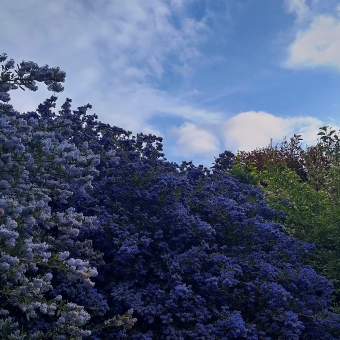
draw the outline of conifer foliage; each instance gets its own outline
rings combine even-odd
[[[18,113],[8,103],[0,106],[0,339],[7,339],[217,339],[340,339],[340,316],[330,310],[333,284],[303,262],[316,247],[286,235],[282,225],[272,221],[282,213],[268,207],[261,191],[223,172],[219,167],[232,165],[233,155],[229,151],[227,164],[217,163],[214,172],[186,161],[180,165],[166,161],[162,152],[162,138],[141,133],[134,137],[130,132],[97,121],[98,116],[86,114],[89,104],[71,113],[71,99],[67,99],[58,115],[52,111],[57,97],[51,96],[34,112]],[[35,81],[44,81],[52,91],[61,92],[65,74],[58,69],[42,68],[31,62],[22,62],[17,82],[35,91]],[[10,100],[8,92],[16,81],[8,75],[15,62],[11,60],[5,64],[1,76],[0,93],[3,103]],[[30,72],[29,77],[23,78],[24,72]]]

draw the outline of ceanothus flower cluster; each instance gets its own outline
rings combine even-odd
[[[0,109],[0,252],[0,339],[81,339],[91,335],[91,330],[82,327],[97,315],[103,315],[109,307],[104,297],[94,287],[94,282],[90,280],[97,275],[96,265],[102,262],[102,254],[93,249],[91,240],[78,237],[81,229],[97,229],[96,216],[86,217],[70,206],[61,212],[55,210],[48,204],[54,201],[66,203],[75,192],[84,192],[94,176],[99,172],[94,168],[100,161],[100,156],[93,153],[85,142],[80,148],[67,141],[67,129],[53,129],[51,117],[43,117],[33,111],[23,115],[13,110],[11,105],[2,105]],[[18,75],[22,85],[27,86],[28,79],[22,77],[24,72],[31,71],[31,89],[36,90],[33,79],[44,81],[55,91],[60,92],[60,84],[50,81],[63,81],[62,73],[55,75],[56,69],[40,68],[34,63],[22,63]],[[96,323],[96,327],[121,326],[130,327],[134,322],[129,313],[123,317],[105,318],[105,324]],[[83,293],[84,304],[73,303],[71,296],[60,294],[57,291],[70,286]],[[7,82],[12,79],[7,71],[1,73],[1,101],[8,101],[7,91],[12,88]],[[5,64],[5,71],[13,67],[14,63],[12,59]],[[127,318],[127,322],[122,323],[121,318]],[[3,55],[0,61],[6,60]]]
[[[0,257],[1,286],[0,335],[4,338],[24,339],[22,328],[33,339],[141,339],[205,339],[209,340],[244,339],[258,340],[281,339],[340,339],[340,315],[330,312],[333,284],[303,263],[315,247],[288,236],[282,225],[274,222],[281,213],[267,207],[261,191],[225,174],[219,169],[226,165],[218,158],[214,171],[186,162],[179,165],[167,161],[162,152],[162,138],[141,134],[134,136],[120,128],[96,121],[97,115],[86,115],[89,104],[70,113],[71,99],[67,99],[58,115],[51,111],[57,98],[53,96],[38,107],[37,111],[20,114],[8,107],[0,109],[1,176],[0,181],[1,200]],[[234,156],[227,151],[229,166]]]

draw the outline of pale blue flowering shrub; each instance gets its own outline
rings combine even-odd
[[[81,192],[88,185],[93,175],[98,173],[94,166],[100,162],[100,156],[96,156],[85,144],[79,149],[50,128],[50,118],[40,116],[33,112],[22,115],[12,109],[10,105],[1,105],[0,114],[0,253],[0,339],[80,339],[92,333],[81,327],[88,323],[92,315],[103,314],[108,307],[104,299],[94,288],[91,279],[98,274],[96,268],[90,262],[102,261],[102,255],[92,249],[92,240],[82,240],[78,237],[80,228],[96,229],[96,217],[85,217],[70,207],[61,212],[52,211],[48,203],[54,200],[65,202],[74,194],[69,188],[75,185]],[[62,295],[56,293],[58,288],[78,284],[93,293],[88,308],[63,299]],[[134,320],[126,314],[127,322],[122,322],[119,317],[106,321],[114,326],[123,325],[130,327]],[[9,101],[9,94],[0,92],[2,101]],[[28,71],[28,64],[37,69],[36,64],[22,63],[23,68]],[[9,88],[8,84],[2,84],[1,89],[6,92]],[[3,71],[0,80],[10,79]],[[6,68],[13,66],[13,62],[9,61],[5,64]],[[60,91],[60,87],[54,85],[53,89]],[[41,72],[38,79],[43,79]],[[45,67],[46,73],[51,72]]]
[[[0,110],[1,117],[0,136],[1,154],[0,191],[1,289],[0,334],[3,339],[160,339],[249,339],[253,340],[286,339],[340,339],[340,315],[330,312],[332,283],[302,262],[315,247],[284,234],[283,225],[272,222],[282,213],[268,208],[261,191],[222,173],[217,165],[231,167],[233,155],[228,151],[228,165],[218,161],[213,171],[184,162],[180,165],[168,162],[162,152],[162,138],[141,134],[134,136],[122,129],[96,121],[97,116],[85,114],[89,104],[71,113],[69,98],[58,115],[51,111],[57,98],[53,96],[32,113],[20,114],[4,104]],[[40,71],[37,81],[45,79]]]

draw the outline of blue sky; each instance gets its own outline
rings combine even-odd
[[[166,159],[180,163],[184,160],[211,167],[215,157],[227,149],[235,153],[239,150],[248,151],[267,146],[272,138],[274,145],[297,134],[302,134],[303,146],[316,144],[319,127],[327,125],[340,130],[340,5],[338,0],[128,0],[76,0],[43,1],[39,0],[2,0],[0,16],[0,54],[5,53],[17,63],[24,60],[37,62],[39,66],[59,67],[66,72],[65,91],[59,94],[55,111],[59,111],[67,96],[72,99],[72,109],[90,103],[93,107],[88,113],[96,113],[100,121],[129,130],[136,134],[140,132],[162,136]],[[43,83],[37,83],[39,88],[37,92],[17,90],[10,91],[12,105],[20,112],[34,111],[40,103],[52,95]]]

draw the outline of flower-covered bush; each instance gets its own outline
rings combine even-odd
[[[226,174],[217,167],[212,172],[202,166],[196,167],[190,162],[179,165],[167,161],[162,152],[162,139],[151,135],[138,134],[134,136],[122,129],[95,121],[98,116],[85,114],[89,104],[71,113],[68,98],[58,115],[51,111],[57,98],[53,96],[33,112],[19,114],[8,105],[0,106],[1,126],[0,135],[2,168],[0,186],[2,215],[0,231],[1,261],[0,297],[1,301],[0,334],[3,339],[158,339],[340,339],[340,315],[330,312],[332,282],[316,274],[312,267],[303,264],[315,247],[285,234],[283,226],[273,220],[283,219],[282,213],[268,208],[261,191]],[[45,79],[40,73],[38,81]]]
[[[265,195],[265,200],[271,208],[283,211],[285,215],[284,224],[285,231],[291,236],[308,243],[314,243],[317,248],[311,255],[305,263],[312,266],[318,274],[331,279],[334,285],[333,296],[333,310],[340,312],[340,265],[339,261],[340,251],[339,205],[340,189],[339,144],[338,135],[334,135],[335,129],[327,133],[327,127],[321,127],[319,133],[322,137],[316,146],[308,147],[305,152],[297,142],[303,138],[296,134],[289,144],[285,141],[274,149],[271,145],[260,150],[255,150],[247,153],[241,152],[234,159],[232,168],[222,167],[221,171],[237,178],[242,182],[250,184],[254,187],[261,187]],[[217,165],[224,162],[228,159],[223,153],[218,160]],[[300,167],[295,167],[288,164],[303,164],[303,172]],[[306,174],[305,180],[301,177],[301,173]]]
[[[51,201],[66,202],[69,197],[73,195],[73,188],[83,192],[94,174],[98,173],[94,166],[101,160],[85,145],[79,149],[67,141],[66,127],[59,129],[65,134],[60,136],[58,128],[54,131],[49,125],[52,117],[44,117],[32,112],[22,115],[12,109],[11,105],[1,104],[0,113],[0,252],[0,339],[80,339],[92,333],[80,327],[89,322],[91,315],[104,314],[108,307],[102,295],[97,292],[90,278],[97,275],[95,264],[102,262],[102,254],[92,249],[92,241],[79,238],[80,229],[96,229],[96,216],[85,217],[70,206],[62,212],[53,211],[49,205]],[[64,299],[58,292],[63,286],[80,287],[85,292],[91,292],[91,298],[87,300],[87,306],[75,304]],[[9,100],[8,90],[10,86],[6,83],[10,79],[7,70],[13,67],[14,62],[10,59],[1,75],[1,89],[0,96],[4,102]],[[27,71],[34,69],[39,73],[40,80],[44,80],[42,71],[46,71],[46,77],[51,77],[48,67],[40,68],[35,64],[23,62],[20,69]],[[120,317],[107,321],[113,325],[121,325]],[[53,89],[60,91],[60,86],[51,84]],[[133,320],[128,317],[128,328]],[[33,83],[29,88],[36,90]],[[63,81],[56,76],[56,81]],[[20,70],[19,77],[23,78]],[[2,56],[0,61],[6,60]]]

